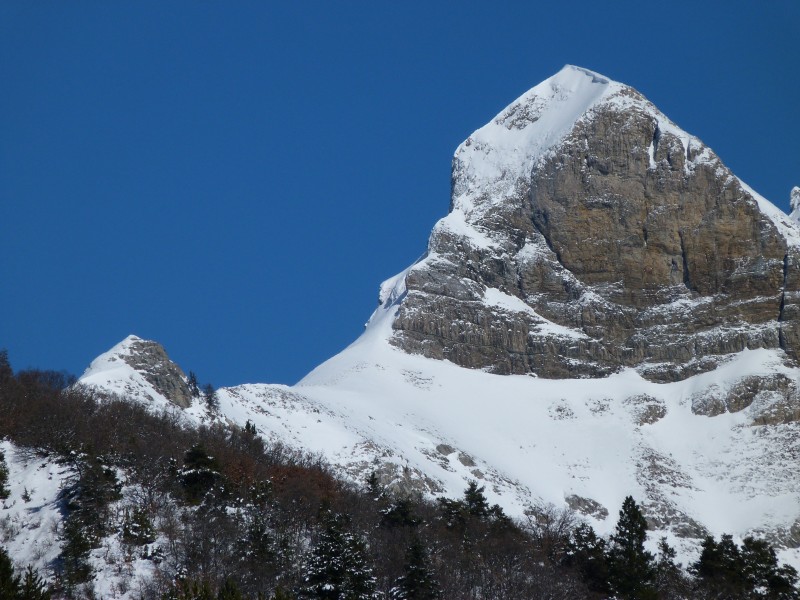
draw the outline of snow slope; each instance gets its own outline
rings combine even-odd
[[[779,376],[797,384],[800,371],[787,365],[782,350],[749,350],[723,358],[718,369],[674,383],[653,383],[629,368],[604,379],[543,380],[528,376],[500,376],[406,353],[389,344],[395,315],[406,294],[405,279],[413,266],[381,285],[380,303],[362,335],[345,350],[316,368],[295,386],[252,384],[218,390],[219,411],[211,415],[198,401],[182,413],[197,422],[217,418],[242,425],[249,419],[263,437],[324,456],[342,476],[361,483],[374,471],[389,488],[431,496],[459,496],[471,479],[485,485],[487,497],[517,518],[548,504],[578,508],[600,533],[611,533],[624,497],[631,494],[644,506],[654,530],[653,539],[663,534],[682,547],[686,558],[704,534],[761,535],[784,548],[782,557],[800,567],[800,478],[800,423],[787,419],[763,425],[784,400],[778,392],[763,391],[748,408],[711,417],[693,413],[692,406],[710,397],[720,396],[750,376]],[[454,159],[453,209],[434,229],[456,232],[480,248],[494,245],[476,223],[491,206],[513,192],[518,180],[528,176],[534,163],[554,150],[580,118],[601,102],[633,102],[620,84],[585,69],[570,66],[526,93],[458,147]],[[118,356],[130,350],[130,337],[92,363],[80,382],[141,400],[154,408],[175,408]],[[800,239],[795,222],[753,191],[754,200],[792,246]],[[501,290],[487,289],[483,301],[501,310],[532,310]],[[700,143],[647,103],[638,107],[652,112],[662,130],[674,133],[685,147]],[[557,337],[582,335],[542,319],[541,329]],[[697,153],[693,161],[718,160],[707,153]],[[421,262],[437,259],[429,253]]]

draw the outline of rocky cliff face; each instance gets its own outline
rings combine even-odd
[[[172,405],[185,409],[191,405],[192,395],[188,385],[186,376],[179,366],[170,359],[161,344],[131,335],[104,354],[95,359],[79,380],[82,384],[105,390],[123,396],[140,400],[148,404],[154,403],[161,407]]]
[[[407,272],[406,294],[394,323],[393,344],[407,351],[497,373],[531,374],[548,378],[605,376],[624,367],[634,367],[652,381],[674,381],[714,368],[723,356],[750,348],[781,348],[794,360],[800,348],[798,293],[800,289],[800,255],[795,245],[798,235],[793,222],[739,181],[703,142],[679,129],[636,90],[580,68],[568,67],[525,94],[457,148],[453,163],[451,213],[433,229],[426,258]]]

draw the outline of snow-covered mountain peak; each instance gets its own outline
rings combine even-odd
[[[790,199],[790,204],[791,212],[790,217],[796,222],[800,223],[800,186],[796,186],[791,190]]]
[[[796,223],[745,185],[698,139],[681,130],[636,90],[585,69],[569,65],[516,100],[457,148],[453,162],[451,213],[434,226],[425,257],[381,285],[378,306],[362,335],[341,353],[314,369],[295,387],[260,384],[218,389],[215,403],[192,405],[182,413],[193,419],[251,423],[263,437],[324,456],[342,476],[358,483],[373,471],[388,488],[430,495],[458,495],[470,480],[480,480],[490,498],[516,517],[548,504],[575,507],[602,533],[610,533],[621,499],[632,493],[643,505],[652,528],[676,537],[701,538],[707,534],[762,535],[787,549],[800,546],[800,484],[795,476],[800,447],[800,251]],[[177,402],[163,382],[185,385],[186,379],[158,344],[131,336],[94,361],[80,381],[158,405]],[[794,189],[793,209],[800,212],[800,189]]]
[[[504,195],[513,191],[517,179],[524,176],[534,162],[560,142],[571,130],[577,120],[602,98],[623,87],[592,71],[568,65],[556,74],[529,90],[509,105],[487,124],[476,131],[456,149],[453,162],[453,183],[452,208],[468,215],[481,208],[481,201],[491,194],[493,201],[501,200]]]
[[[79,379],[79,383],[123,396],[134,398],[161,408],[173,406],[188,407],[191,403],[192,394],[189,389],[186,376],[179,366],[172,362],[161,345],[156,342],[142,339],[135,335],[130,335],[94,360]]]

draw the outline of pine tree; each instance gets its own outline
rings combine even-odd
[[[609,592],[608,582],[609,572],[605,540],[598,537],[591,526],[584,523],[575,528],[568,546],[564,562],[566,566],[574,568],[590,590],[604,594]]]
[[[228,577],[218,591],[217,600],[244,600],[244,598],[236,583]]]
[[[214,411],[218,409],[219,407],[218,399],[216,391],[213,385],[209,383],[204,386],[202,392],[204,401],[206,402],[208,409]]]
[[[484,494],[485,486],[478,487],[477,482],[471,481],[464,493],[464,501],[468,512],[472,515],[481,518],[488,516],[491,510]]]
[[[333,600],[371,600],[378,597],[375,590],[376,580],[367,561],[365,545],[360,537],[344,530],[344,517],[328,512],[324,519],[324,528],[307,564],[303,587],[300,591],[300,597]]]
[[[655,572],[653,555],[644,549],[644,544],[647,534],[647,524],[642,512],[632,497],[628,496],[623,502],[615,532],[611,537],[611,542],[608,554],[609,570],[609,580],[613,592],[623,598],[642,600],[658,597],[654,586]]]
[[[731,535],[723,534],[718,544],[711,536],[706,537],[701,545],[701,555],[697,562],[692,565],[692,570],[697,577],[701,587],[718,593],[723,597],[727,596],[736,597],[743,594],[747,586],[741,557],[738,546],[733,540]]]
[[[688,581],[681,569],[680,565],[675,562],[677,555],[676,551],[667,542],[666,538],[662,537],[658,544],[659,552],[658,557],[654,565],[655,571],[655,579],[654,583],[660,597],[665,598],[673,598],[686,597],[689,592],[690,586]]]
[[[29,565],[26,570],[22,583],[19,595],[19,600],[50,600],[51,595],[43,581],[36,571]]]
[[[0,349],[0,386],[6,384],[13,376],[13,370],[9,362],[7,350],[3,349]]]
[[[10,495],[10,491],[7,486],[8,482],[9,473],[7,465],[5,461],[5,457],[2,451],[0,451],[0,500],[6,500]]]
[[[422,521],[414,512],[414,505],[408,498],[398,498],[385,509],[380,511],[381,515],[381,526],[386,528],[403,527],[417,527]]]
[[[187,382],[190,392],[193,397],[200,397],[200,392],[198,382],[196,375],[193,371],[190,371],[188,377]]]
[[[404,575],[398,578],[390,594],[392,600],[436,600],[442,597],[439,585],[430,567],[430,559],[424,546],[419,539],[415,538],[406,553],[406,562],[404,566]]]
[[[122,540],[127,543],[134,545],[142,545],[152,543],[156,537],[152,521],[144,508],[136,505],[132,510],[126,509],[123,517],[122,536]]]
[[[17,599],[20,591],[20,577],[15,574],[13,565],[9,556],[5,549],[0,546],[0,598],[5,599]]]

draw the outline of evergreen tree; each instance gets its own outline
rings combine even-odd
[[[13,565],[9,556],[5,549],[0,546],[0,598],[5,599],[17,599],[20,591],[20,577],[15,574]]]
[[[244,598],[236,583],[228,577],[218,591],[217,600],[244,600]]]
[[[6,384],[13,376],[13,371],[9,362],[7,350],[3,349],[0,349],[0,386]]]
[[[724,533],[717,544],[712,537],[708,537],[703,541],[701,556],[692,568],[698,579],[700,589],[724,598],[766,598],[778,600],[795,600],[800,598],[800,592],[797,588],[798,575],[795,569],[787,565],[779,566],[775,552],[766,542],[749,537],[744,539],[741,549],[733,540],[732,536]]]
[[[0,500],[6,500],[10,495],[10,491],[7,486],[9,473],[7,465],[5,461],[5,457],[2,451],[0,451]]]
[[[406,562],[404,566],[404,575],[398,578],[390,594],[392,600],[436,600],[442,597],[439,585],[430,567],[430,559],[424,546],[419,539],[415,538],[406,553]]]
[[[216,391],[213,385],[209,383],[203,386],[203,398],[206,403],[208,408],[213,411],[218,409],[219,405]]]
[[[748,537],[743,540],[741,550],[742,568],[749,587],[752,591],[760,590],[764,598],[787,599],[785,600],[800,598],[800,593],[796,587],[798,579],[797,571],[789,565],[779,567],[775,550],[764,541]]]
[[[375,471],[372,471],[368,477],[366,481],[367,488],[369,495],[377,499],[383,495],[384,491],[380,483],[377,475]]]
[[[571,537],[564,560],[565,566],[574,568],[590,590],[604,594],[609,592],[608,582],[609,576],[609,570],[606,552],[606,543],[604,539],[598,537],[591,526],[584,523],[575,528]]]
[[[196,375],[192,370],[189,373],[187,382],[190,392],[193,397],[200,397],[200,392],[198,382]]]
[[[658,597],[653,584],[655,579],[654,556],[643,548],[647,533],[646,521],[640,509],[632,497],[628,496],[623,502],[615,532],[612,536],[608,554],[609,570],[609,581],[612,591],[623,598],[642,600]]]
[[[283,588],[279,586],[275,591],[270,600],[295,600],[294,596],[293,596]]]
[[[490,507],[484,494],[485,486],[478,487],[477,482],[471,481],[464,493],[464,502],[468,512],[472,515],[480,518],[487,517],[490,513]]]
[[[19,600],[50,600],[51,596],[46,586],[41,578],[35,570],[29,565],[22,581],[20,592],[18,596]]]
[[[195,445],[184,454],[184,468],[179,472],[180,480],[188,501],[192,504],[196,504],[200,502],[208,491],[213,487],[221,477],[218,471],[219,466],[216,460],[208,455],[203,445]]]
[[[329,512],[324,518],[324,528],[307,564],[304,585],[300,591],[300,597],[331,600],[371,600],[378,597],[375,590],[376,580],[367,561],[364,542],[360,537],[344,530],[344,517]]]
[[[151,543],[155,541],[156,537],[152,522],[145,509],[139,506],[135,506],[132,510],[126,509],[123,517],[122,536],[122,540],[127,543],[134,545],[142,545]]]
[[[385,509],[381,511],[381,526],[386,528],[403,527],[417,527],[422,521],[414,512],[413,504],[408,498],[399,498]]]
[[[654,583],[660,598],[684,598],[688,596],[690,588],[689,582],[679,566],[675,561],[677,554],[675,550],[667,542],[666,538],[662,537],[658,544],[659,552],[658,557],[654,565],[655,573],[655,579]]]
[[[706,537],[702,543],[700,559],[691,567],[697,577],[701,588],[714,591],[722,597],[730,596],[735,598],[743,594],[747,586],[743,570],[743,565],[738,546],[733,540],[731,535],[723,534],[718,544],[711,536]]]

